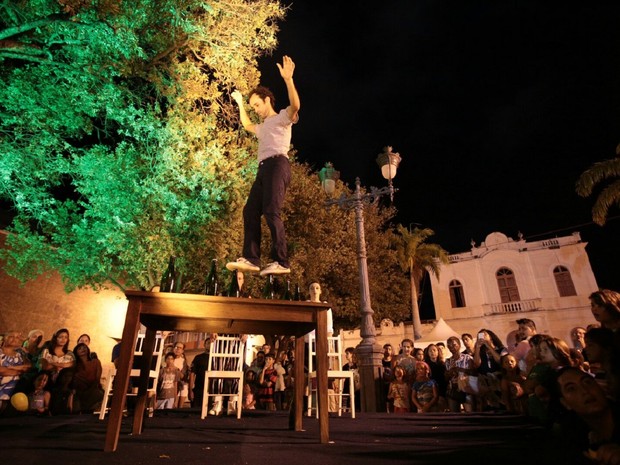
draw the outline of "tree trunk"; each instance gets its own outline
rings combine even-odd
[[[419,308],[418,303],[418,297],[417,288],[415,282],[414,276],[412,272],[410,272],[411,303],[412,309],[412,318],[413,326],[414,340],[420,339],[422,337],[421,330],[421,324]]]

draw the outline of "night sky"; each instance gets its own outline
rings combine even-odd
[[[500,231],[515,239],[520,230],[528,241],[582,232],[599,286],[620,289],[620,281],[614,267],[620,259],[620,209],[612,209],[606,227],[592,225],[590,211],[594,198],[582,199],[575,194],[575,183],[580,173],[598,161],[613,158],[620,139],[620,2],[460,1],[412,0],[379,2],[294,2],[280,30],[278,50],[261,61],[263,83],[275,90],[277,108],[287,104],[285,89],[275,65],[285,53],[296,61],[295,80],[302,103],[299,124],[294,128],[293,139],[299,158],[318,169],[331,160],[350,186],[358,175],[365,186],[385,186],[374,158],[388,144],[404,158],[394,182],[399,189],[394,201],[399,212],[396,222],[432,228],[436,234],[430,239],[452,253],[468,250],[472,239],[479,245],[492,231]]]

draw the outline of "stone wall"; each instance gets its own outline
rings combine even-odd
[[[11,330],[20,330],[25,338],[31,329],[41,329],[44,333],[44,340],[49,340],[54,332],[61,328],[68,328],[70,336],[70,349],[74,347],[80,334],[87,333],[91,338],[91,350],[97,353],[103,365],[104,377],[111,366],[111,351],[116,342],[114,338],[120,338],[124,324],[127,302],[121,290],[112,290],[97,292],[90,290],[77,290],[69,293],[65,291],[61,278],[57,273],[51,273],[47,276],[42,276],[23,285],[17,280],[7,275],[4,270],[4,262],[0,262],[0,332]],[[6,232],[0,230],[0,247],[4,247]]]

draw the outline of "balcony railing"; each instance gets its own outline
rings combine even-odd
[[[533,311],[541,307],[541,299],[532,299],[528,300],[514,301],[512,302],[487,304],[483,305],[484,313],[486,315],[495,314],[516,313]]]

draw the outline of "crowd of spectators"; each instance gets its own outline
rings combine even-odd
[[[620,389],[620,293],[609,290],[599,290],[590,295],[592,314],[597,323],[583,327],[574,327],[569,343],[552,334],[538,334],[534,319],[522,318],[515,321],[517,328],[504,343],[492,329],[486,328],[447,339],[447,344],[431,344],[421,351],[412,339],[404,339],[397,351],[388,343],[383,348],[383,387],[388,411],[399,414],[437,412],[465,413],[472,412],[503,412],[525,416],[577,444],[601,464],[620,464],[620,422],[618,403]],[[102,365],[96,354],[90,350],[90,338],[86,333],[80,336],[76,345],[71,350],[69,330],[61,327],[46,342],[42,330],[33,329],[25,338],[17,331],[4,331],[0,347],[0,415],[25,408],[11,400],[17,393],[27,397],[27,412],[38,415],[52,415],[94,412],[101,408],[103,393],[101,383]],[[284,410],[290,408],[294,379],[294,342],[279,350],[265,344],[244,371],[242,404],[244,409]],[[193,407],[201,407],[210,338],[205,341],[205,352],[196,356],[190,365],[185,359],[184,344],[177,341],[166,355],[161,368],[157,396],[159,408],[183,407],[186,397]],[[343,369],[357,370],[354,348],[347,348],[347,363]],[[218,415],[226,412],[226,405],[212,405],[210,413]]]

